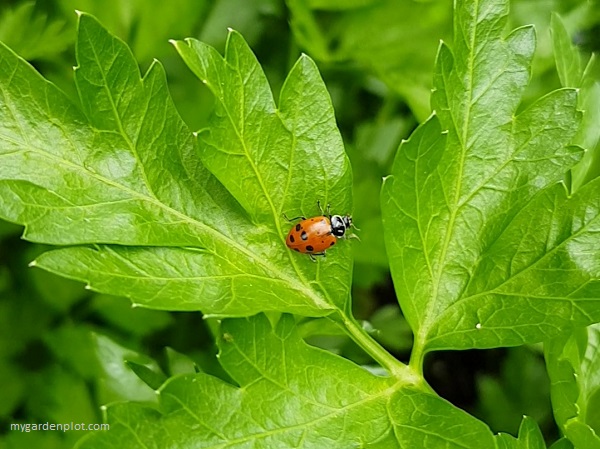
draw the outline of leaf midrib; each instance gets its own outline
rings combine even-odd
[[[37,147],[30,143],[24,128],[13,112],[13,102],[8,100],[5,94],[5,103],[13,116],[24,142],[16,142],[12,139],[6,139],[20,145],[27,144],[27,149],[21,148],[18,152],[28,150],[36,153],[45,158],[53,160],[59,165],[70,167],[76,172],[85,172],[89,177],[126,193],[133,199],[145,201],[175,216],[184,222],[199,228],[217,240],[228,246],[232,247],[252,260],[267,272],[276,273],[279,278],[287,282],[313,300],[315,305],[321,309],[330,309],[327,304],[310,289],[303,284],[298,282],[267,262],[246,249],[238,243],[203,223],[178,211],[163,203],[154,197],[144,195],[128,187],[118,183],[71,161]],[[57,124],[65,135],[69,135],[58,122]],[[70,141],[71,145],[75,147],[74,143]],[[43,109],[44,115],[48,116]]]
[[[454,230],[455,223],[459,209],[457,206],[459,202],[463,179],[465,161],[467,150],[466,143],[468,135],[468,126],[470,121],[473,93],[473,81],[475,40],[477,32],[478,23],[477,18],[472,27],[472,32],[470,38],[470,42],[468,62],[469,82],[469,86],[468,93],[469,99],[463,120],[463,127],[461,136],[458,132],[456,134],[461,145],[461,152],[459,172],[456,182],[453,206],[443,245],[436,277],[434,279],[434,288],[430,300],[426,302],[426,306],[418,333],[416,333],[415,338],[422,340],[418,346],[423,345],[426,341],[429,330],[435,322],[435,316],[432,316],[433,305],[436,303],[439,293],[441,276],[446,265],[446,261],[448,254],[448,250]],[[474,0],[475,18],[479,17],[479,12],[480,0]]]
[[[204,84],[211,90],[222,107],[244,151],[244,155],[251,167],[258,181],[264,196],[269,205],[281,244],[285,244],[285,237],[280,225],[279,214],[275,211],[275,206],[270,195],[269,195],[259,170],[251,156],[242,132],[237,126],[229,109],[224,101],[224,96],[217,94],[221,91],[207,79],[203,79]],[[244,116],[245,94],[244,83],[240,71],[226,59],[221,57],[224,64],[230,66],[241,82],[242,90],[240,106],[242,120]],[[302,284],[308,286],[309,284],[299,267],[291,251],[287,251],[288,258]],[[320,307],[325,309],[330,308],[334,303],[327,289],[323,288],[319,280],[318,282],[321,287],[321,291],[328,301],[325,305],[330,307]],[[274,115],[282,124],[283,128],[290,132],[293,142],[296,142],[295,135],[286,127],[277,114],[277,108],[274,108]],[[292,159],[295,149],[295,145],[293,145],[290,152]],[[320,270],[320,266],[316,268]],[[309,287],[308,290],[313,291]]]
[[[158,199],[147,176],[144,164],[142,162],[136,147],[133,143],[124,129],[122,121],[120,116],[109,85],[104,68],[101,63],[97,53],[95,45],[91,44],[90,46],[97,66],[102,78],[103,83],[102,87],[106,94],[110,102],[111,109],[118,127],[118,132],[124,139],[128,147],[138,163],[143,181],[143,182],[152,198]],[[142,87],[145,87],[144,82],[135,76],[135,82]],[[86,28],[84,27],[82,31],[86,33],[89,43],[94,42],[90,38]],[[138,132],[142,128],[138,122],[137,126]],[[144,89],[144,98],[147,98],[146,93]],[[86,99],[81,98],[81,102]],[[151,66],[149,70],[153,70]],[[146,113],[142,116],[145,117]]]
[[[496,286],[490,289],[466,296],[460,298],[443,312],[448,313],[449,311],[465,301],[496,294],[504,296],[548,300],[568,301],[580,310],[582,314],[587,315],[580,309],[576,303],[577,299],[566,296],[552,296],[532,295],[516,293],[508,291],[501,291],[501,288],[505,286],[519,277],[525,275],[528,271],[533,270],[535,266],[543,262],[547,257],[551,256],[562,248],[571,241],[587,231],[587,228],[596,220],[600,217],[598,214],[595,219],[591,220],[584,226],[575,233],[572,234],[554,246],[550,251],[546,252],[525,267]],[[590,278],[581,285],[577,287],[574,291],[580,290],[584,286],[590,283],[593,279]],[[428,344],[445,336],[437,336],[428,340]],[[467,332],[467,330],[462,331],[453,331],[444,335]]]
[[[274,435],[287,433],[296,429],[311,428],[317,424],[333,418],[338,414],[347,413],[358,407],[363,407],[370,402],[375,402],[381,398],[388,396],[390,397],[402,388],[404,382],[399,381],[375,394],[371,394],[364,398],[356,402],[337,408],[321,404],[318,405],[332,410],[330,413],[326,413],[311,420],[288,426],[280,427],[257,433],[247,435],[242,437],[231,439],[224,438],[226,442],[211,446],[211,448],[226,448],[241,443],[262,439]],[[182,400],[174,395],[169,395],[177,402],[183,404]],[[293,396],[297,396],[297,392],[292,391],[288,387],[283,390],[291,392]],[[198,418],[195,414],[191,414],[192,418]],[[393,423],[391,415],[388,420]],[[183,407],[187,412],[189,407]],[[267,380],[266,377],[260,377]],[[239,387],[236,391],[240,391]],[[247,388],[247,385],[242,388]]]

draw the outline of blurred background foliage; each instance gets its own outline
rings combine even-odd
[[[78,102],[73,79],[76,9],[90,13],[129,44],[143,72],[155,58],[164,63],[172,96],[183,118],[194,131],[203,127],[213,107],[213,99],[178,57],[168,40],[195,37],[223,51],[228,27],[238,29],[256,52],[276,95],[293,63],[303,51],[316,60],[330,92],[354,172],[354,215],[362,241],[355,244],[354,312],[381,343],[401,360],[408,360],[412,335],[398,308],[388,269],[383,241],[378,198],[382,177],[387,175],[397,147],[430,112],[429,99],[434,61],[439,41],[452,39],[451,0],[176,0],[49,0],[41,2],[5,1],[0,4],[0,39]],[[9,432],[10,423],[102,422],[100,406],[112,401],[133,400],[153,403],[157,397],[147,383],[158,385],[167,376],[199,369],[228,380],[217,362],[213,334],[216,324],[198,314],[132,309],[127,299],[97,294],[84,289],[83,285],[28,267],[28,263],[47,248],[20,240],[20,227],[0,221],[0,448],[70,448],[83,432]],[[431,354],[426,365],[426,376],[438,393],[488,423],[493,430],[515,433],[524,413],[536,419],[550,441],[558,437],[550,409],[548,380],[539,347],[518,348]],[[562,85],[582,88],[582,108],[588,110],[588,121],[597,124],[600,117],[600,68],[590,54],[600,49],[600,2],[581,0],[512,0],[508,30],[530,23],[536,24],[538,45],[531,83],[521,106]],[[367,366],[373,362],[325,319],[298,319],[305,339]],[[583,130],[577,141],[588,150],[586,158],[570,178],[574,189],[600,174],[599,125]],[[557,71],[550,28],[552,13],[561,15],[575,57],[567,70]]]

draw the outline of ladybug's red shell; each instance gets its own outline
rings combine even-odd
[[[321,253],[336,244],[336,238],[332,233],[331,224],[330,219],[326,216],[319,216],[303,220],[297,224],[290,230],[286,239],[286,244],[289,248],[299,252],[308,254]]]

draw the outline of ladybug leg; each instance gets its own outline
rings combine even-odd
[[[290,219],[290,217],[289,219],[285,213],[282,213],[283,216],[287,221],[291,222],[295,221],[299,219],[306,220],[306,217],[302,216],[295,217]]]
[[[325,214],[321,205],[320,200],[317,200],[317,205],[320,211],[321,215],[325,215],[330,217],[331,216],[330,211],[330,204],[327,204],[326,213],[327,214]]]
[[[316,262],[316,258],[313,256],[321,256],[326,257],[325,251],[320,253],[308,253],[309,256],[313,262]]]

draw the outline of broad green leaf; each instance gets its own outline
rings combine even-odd
[[[502,433],[496,436],[497,449],[545,449],[546,447],[543,436],[535,420],[527,416],[524,416],[520,426],[517,439],[507,434]]]
[[[304,343],[298,334],[293,316],[284,315],[274,328],[263,314],[248,319],[226,320],[221,327],[220,362],[240,387],[227,383],[202,373],[171,378],[159,391],[160,401],[159,412],[133,404],[111,405],[106,412],[111,432],[97,433],[82,441],[79,447],[83,449],[144,446],[157,447],[258,448],[319,447],[337,448],[366,447],[391,449],[408,447],[481,449],[494,447],[493,435],[485,425],[431,393],[425,393],[418,387],[390,377],[378,377],[349,361]]]
[[[96,20],[85,14],[80,17],[77,47],[76,83],[85,115],[67,101],[66,97],[5,46],[0,47],[0,212],[2,218],[26,225],[25,239],[56,245],[76,245],[43,254],[34,264],[53,272],[87,282],[93,290],[130,297],[136,304],[172,310],[195,310],[222,315],[249,315],[265,309],[309,315],[324,315],[347,303],[351,275],[350,244],[344,241],[330,251],[331,257],[312,264],[308,257],[287,250],[284,239],[290,225],[281,215],[316,215],[316,202],[331,203],[335,213],[350,213],[350,170],[336,126],[328,94],[312,61],[303,56],[291,70],[276,107],[260,66],[240,35],[231,31],[226,52],[227,62],[211,48],[196,41],[176,44],[195,70],[208,69],[201,75],[217,96],[218,105],[210,127],[199,136],[200,157],[233,194],[235,200],[200,162],[194,137],[177,114],[167,92],[163,68],[156,61],[142,79],[128,46],[102,28]]]
[[[545,344],[545,356],[551,383],[552,403],[555,417],[560,429],[577,449],[600,449],[600,390],[600,354],[598,350],[600,343],[600,324],[595,324],[583,329],[579,329],[570,334],[565,334]]]
[[[454,50],[442,43],[439,49],[432,102],[436,113],[399,148],[391,176],[383,183],[382,206],[386,243],[396,291],[406,317],[415,334],[414,361],[419,364],[424,352],[435,349],[507,346],[539,341],[556,334],[562,329],[600,320],[600,258],[592,249],[600,244],[597,183],[569,198],[558,181],[581,158],[581,149],[568,145],[580,121],[575,90],[563,89],[548,94],[515,116],[522,92],[527,85],[535,40],[532,28],[520,28],[502,38],[508,7],[508,1],[488,0],[477,2],[457,1]]]
[[[564,185],[557,184],[543,191],[521,210],[482,255],[458,303],[441,314],[438,321],[432,328],[430,335],[432,345],[439,345],[438,340],[444,340],[458,347],[474,340],[483,346],[514,345],[548,339],[566,330],[600,320],[600,254],[598,250],[600,237],[600,179],[596,179],[568,198]],[[452,323],[460,323],[453,328]]]

